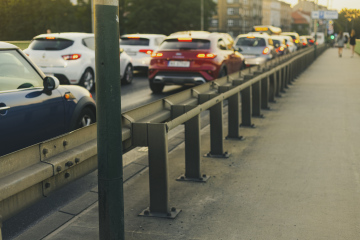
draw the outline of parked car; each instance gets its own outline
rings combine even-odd
[[[11,44],[0,42],[0,147],[0,156],[60,135],[84,126],[87,126],[96,121],[96,110],[95,103],[90,92],[81,87],[68,85],[64,86],[59,86],[59,80],[53,76],[47,76],[17,47]]]
[[[288,48],[290,53],[295,52],[297,48],[297,46],[295,45],[293,40],[292,37],[283,35],[281,35],[285,40],[285,42]]]
[[[29,47],[23,51],[28,55],[43,72],[48,75],[52,75],[58,78],[61,84],[78,84],[90,91],[94,89],[95,85],[95,43],[94,34],[86,33],[53,33],[51,34],[42,34],[34,37],[29,46]],[[121,72],[122,82],[129,83],[132,81],[127,80],[129,71],[126,70],[133,67],[132,66],[130,58],[123,55],[127,59],[125,65],[121,65]]]
[[[212,33],[201,31],[191,31],[187,32],[181,32],[176,34],[172,34],[163,41],[158,50],[153,53],[148,72],[149,82],[151,90],[155,93],[161,93],[165,85],[198,85],[227,75],[238,71],[242,68],[242,64],[244,59],[240,53],[231,48],[227,34],[226,36],[222,33]]]
[[[280,34],[283,35],[288,36],[292,37],[292,38],[294,42],[297,47],[297,51],[298,50],[301,48],[302,48],[300,41],[300,38],[298,33],[294,32],[284,32]]]
[[[273,40],[273,44],[278,55],[279,56],[281,56],[289,53],[289,50],[287,45],[286,44],[284,36],[274,35],[272,35],[271,38]]]
[[[120,41],[121,48],[123,48],[126,53],[132,58],[132,63],[135,70],[141,70],[143,69],[148,70],[149,64],[150,64],[151,54],[159,47],[162,42],[167,36],[160,34],[128,34],[121,36]]]
[[[276,51],[273,45],[273,42],[270,35],[266,34],[241,34],[236,37],[235,42],[235,46],[234,44],[235,49],[239,49],[243,55],[245,59],[245,63],[246,67],[263,64],[263,63],[276,57],[277,55]]]

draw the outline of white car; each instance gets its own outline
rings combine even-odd
[[[285,41],[290,53],[295,52],[297,50],[297,46],[295,45],[293,40],[292,37],[283,35],[280,37],[282,37],[286,40]]]
[[[154,51],[156,51],[159,46],[166,37],[165,35],[159,34],[127,34],[120,37],[120,45],[128,55],[132,58],[133,62],[134,69],[139,70],[148,68],[150,63],[151,55]]]
[[[95,83],[95,43],[94,34],[86,33],[54,33],[52,34],[44,34],[34,37],[28,48],[24,50],[24,51],[46,75],[52,75],[58,78],[61,84],[78,84],[90,91],[94,89]],[[120,54],[120,73],[123,84],[131,83],[133,75],[132,74],[132,68],[131,58],[125,54]]]

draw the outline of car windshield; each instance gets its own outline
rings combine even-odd
[[[129,37],[122,37],[121,39],[121,43],[120,43],[123,47],[123,45],[132,46],[149,46],[150,40],[146,38]]]
[[[236,44],[238,46],[246,46],[257,47],[261,47],[266,46],[266,42],[264,38],[254,37],[241,37],[243,38],[239,38]]]
[[[33,50],[39,50],[58,51],[63,50],[73,45],[74,41],[66,39],[59,39],[61,38],[52,39],[40,38],[34,40],[30,43],[29,48]]]
[[[41,77],[29,63],[26,59],[15,50],[2,50],[0,53],[0,91],[4,91],[13,90],[20,88],[37,87],[43,87],[43,81]]]
[[[176,39],[167,39],[160,45],[159,50],[195,50],[202,49],[200,50],[210,49],[210,42],[209,40],[199,39],[193,39],[185,41],[183,41]]]

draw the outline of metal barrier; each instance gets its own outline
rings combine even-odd
[[[223,124],[223,101],[228,100],[228,131],[227,138],[242,139],[239,126],[246,127],[253,127],[252,117],[262,117],[261,110],[269,108],[269,102],[275,102],[275,98],[280,96],[296,77],[314,61],[314,48],[308,48],[270,61],[260,66],[249,68],[214,81],[200,85],[122,114],[122,129],[123,148],[125,152],[139,146],[148,146],[150,194],[150,206],[139,215],[174,218],[181,210],[169,206],[168,167],[168,132],[181,124],[185,124],[185,174],[179,177],[178,181],[187,181],[206,182],[209,177],[201,173],[200,112],[210,110],[210,151],[205,157],[227,158],[231,154],[224,151],[223,144],[224,137]],[[0,223],[59,188],[97,169],[97,151],[96,124],[84,128],[10,154],[0,157]],[[317,48],[318,56],[325,50],[327,46],[323,45]]]

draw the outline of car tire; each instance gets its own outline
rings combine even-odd
[[[218,78],[221,78],[227,75],[227,72],[225,67],[222,67],[219,73]]]
[[[149,82],[150,87],[151,91],[155,94],[159,94],[162,93],[162,92],[164,88],[164,84],[157,84],[153,82],[153,79],[150,79]]]
[[[128,64],[125,69],[124,74],[121,80],[121,83],[124,84],[131,84],[133,79],[133,66],[130,64]]]
[[[87,107],[83,109],[80,114],[76,121],[75,128],[76,129],[82,128],[83,127],[88,126],[91,124],[96,122],[96,117],[94,113],[90,108]]]
[[[87,68],[83,74],[80,80],[79,85],[87,89],[88,91],[92,91],[94,89],[95,85],[95,78],[94,73],[91,68]]]

